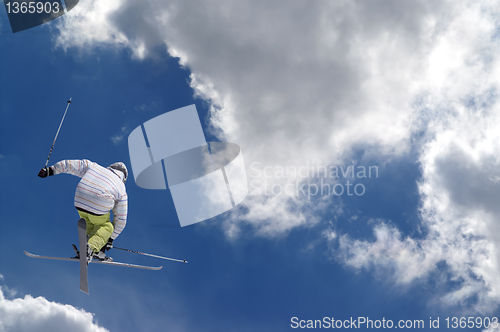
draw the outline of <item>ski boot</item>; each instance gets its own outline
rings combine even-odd
[[[105,252],[101,251],[97,252],[99,253],[93,253],[93,258],[102,261],[106,261],[111,262],[114,260],[111,257],[107,256],[106,256]]]
[[[86,246],[87,252],[86,256],[87,260],[87,267],[92,260],[94,255],[94,253],[93,251],[88,244]]]

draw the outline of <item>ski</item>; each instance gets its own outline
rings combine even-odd
[[[79,258],[80,264],[80,290],[89,295],[88,286],[88,279],[87,268],[88,264],[87,259],[87,249],[86,226],[86,220],[82,218],[78,220],[78,229],[79,247],[82,252]]]
[[[163,266],[149,266],[139,265],[127,263],[111,261],[102,261],[95,259],[94,259],[89,263],[91,264],[95,263],[97,264],[101,264],[119,266],[149,270],[161,270]],[[61,257],[43,256],[30,253],[31,252],[24,251],[24,252],[28,257],[37,258],[56,260],[71,261],[80,261],[80,259],[76,257],[66,258],[68,257]]]
[[[80,264],[80,290],[89,295],[88,284],[88,275],[87,270],[89,262],[87,262],[87,248],[86,221],[82,217],[78,222],[78,233],[80,252],[74,244],[73,245],[76,255],[75,257],[57,257],[36,255],[25,251],[24,252],[28,257],[46,259],[68,261],[78,261]],[[118,266],[150,270],[158,270],[162,269],[162,266],[154,267],[156,266],[146,266],[126,263],[111,261],[113,260],[106,260],[92,259],[90,263]]]

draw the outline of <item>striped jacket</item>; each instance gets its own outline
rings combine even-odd
[[[122,180],[124,175],[120,171],[107,169],[94,162],[85,159],[83,160],[64,160],[57,163],[52,166],[54,174],[65,173],[71,174],[82,178],[77,186],[75,196],[75,207],[99,215],[105,214],[112,210],[113,214],[113,219],[114,231],[110,238],[116,239],[126,225],[128,199],[125,186]]]

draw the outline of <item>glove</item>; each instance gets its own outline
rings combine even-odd
[[[113,244],[113,239],[109,238],[108,242],[102,247],[101,251],[104,252],[111,249],[112,248],[113,248],[112,242]]]
[[[45,177],[50,176],[54,175],[54,172],[52,168],[50,167],[43,167],[38,174],[38,176],[42,178],[47,178]]]

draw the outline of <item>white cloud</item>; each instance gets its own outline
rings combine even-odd
[[[112,137],[111,138],[112,142],[116,144],[118,144],[123,140],[124,136],[122,135],[116,135]]]
[[[500,332],[500,324],[490,324],[490,326],[486,329],[482,331],[489,332]]]
[[[116,144],[118,144],[122,141],[125,136],[125,135],[129,133],[129,130],[127,126],[123,126],[120,133],[112,137],[111,138],[112,142]]]
[[[147,111],[158,106],[156,104],[153,100],[153,102],[151,102],[139,105],[134,107],[134,110],[142,112]]]
[[[153,54],[153,46],[165,43],[170,53],[191,70],[191,85],[198,96],[211,102],[211,126],[219,136],[240,145],[247,165],[258,161],[264,166],[303,166],[307,161],[325,165],[349,163],[352,147],[363,146],[367,154],[383,162],[395,154],[404,154],[412,144],[420,153],[422,176],[420,183],[422,224],[429,234],[418,240],[403,236],[396,227],[380,222],[374,229],[376,242],[361,241],[338,233],[325,233],[325,237],[340,244],[339,256],[345,264],[357,268],[389,269],[399,284],[408,284],[434,273],[438,262],[444,263],[460,286],[441,299],[450,305],[477,295],[476,308],[481,311],[494,307],[500,299],[498,258],[500,175],[498,169],[500,119],[497,100],[500,76],[496,1],[323,1],[279,0],[217,1],[149,1],[150,7],[132,0],[96,1],[89,0],[65,16],[57,42],[63,47],[91,48],[106,45],[130,49],[134,57],[139,59]],[[227,222],[226,232],[231,237],[237,236],[243,222],[253,226],[259,235],[277,236],[297,227],[317,224],[315,213],[331,207],[332,200],[322,199],[313,203],[295,196],[260,196],[249,197],[233,219]],[[261,178],[261,184],[285,186],[296,178]]]
[[[383,8],[370,8],[350,2],[324,2],[280,1],[222,2],[200,1],[195,4],[179,4],[169,7],[157,6],[165,12],[162,29],[171,54],[179,56],[192,72],[192,86],[198,95],[212,102],[212,124],[223,138],[241,145],[247,165],[255,161],[265,165],[302,166],[308,161],[323,164],[335,163],[343,160],[355,144],[368,144],[376,146],[381,153],[399,153],[405,150],[410,133],[413,110],[409,102],[422,71],[421,57],[428,50],[427,29],[433,28],[419,21],[434,15],[429,11],[435,2],[393,3],[395,12]],[[238,223],[246,222],[256,228],[258,234],[276,236],[296,227],[315,224],[316,219],[308,217],[314,213],[315,206],[299,198],[292,199],[284,195],[271,197],[250,197],[244,203],[246,213],[236,215],[228,230],[233,235]],[[262,184],[286,186],[292,179],[262,179]]]
[[[60,27],[60,33],[56,40],[56,44],[66,49],[69,47],[77,47],[82,51],[90,51],[97,47],[109,47],[118,49],[127,48],[131,50],[133,58],[142,59],[148,55],[149,39],[158,40],[158,38],[154,38],[156,30],[152,29],[144,15],[151,15],[149,10],[147,14],[145,13],[149,8],[147,2],[136,2],[124,0],[110,0],[108,1],[82,1],[72,10],[66,15],[64,20],[57,22],[56,26]],[[141,32],[142,39],[135,39],[130,37],[130,31],[134,34]]]
[[[63,47],[91,48],[106,45],[129,48],[137,59],[152,53],[152,45],[167,44],[169,53],[180,58],[180,62],[191,69],[191,84],[197,95],[212,102],[211,125],[220,137],[241,145],[247,165],[255,161],[268,165],[305,165],[306,161],[324,164],[339,163],[349,154],[353,145],[364,144],[375,146],[376,154],[391,154],[405,151],[415,115],[410,101],[427,64],[422,59],[433,45],[437,21],[449,12],[449,8],[435,1],[360,3],[348,1],[327,2],[321,1],[197,1],[148,1],[155,15],[144,2],[117,0],[111,2],[89,1],[65,16],[57,42]],[[297,226],[315,224],[309,216],[315,209],[301,199],[279,196],[271,198],[250,196],[244,204],[250,213],[239,214],[228,227],[228,234],[233,234],[241,220],[255,227],[258,233],[273,236],[284,233]],[[286,185],[286,180],[266,179],[273,184]]]
[[[500,62],[497,55],[500,50],[498,42],[490,42],[496,38],[495,12],[487,1],[479,5],[470,5],[467,11],[456,13],[453,21],[430,54],[427,87],[417,106],[425,131],[420,157],[422,177],[419,183],[422,222],[429,234],[422,239],[416,240],[402,236],[396,227],[381,223],[374,228],[375,242],[358,241],[344,235],[340,240],[340,253],[336,253],[344,264],[356,268],[370,268],[390,270],[398,284],[408,284],[438,272],[438,263],[443,262],[457,286],[439,299],[448,306],[469,302],[479,312],[492,312],[500,303],[500,226],[497,222],[500,218],[500,184],[497,179],[500,175],[500,107],[498,97]]]
[[[433,241],[430,241],[428,247],[422,248],[428,242],[422,243],[407,237],[403,239],[401,234],[396,228],[379,221],[374,230],[375,242],[369,242],[352,239],[346,235],[342,235],[339,239],[339,249],[337,253],[338,257],[342,261],[347,265],[356,269],[369,268],[373,268],[378,269],[378,272],[384,274],[388,270],[393,272],[398,284],[405,284],[421,277],[428,273],[442,258],[441,251],[437,248],[432,248]],[[336,238],[332,238],[328,240],[333,240]]]
[[[70,305],[66,305],[49,301],[42,297],[33,298],[30,294],[22,298],[7,299],[4,295],[4,286],[0,290],[0,331],[47,332],[67,331],[84,332],[104,332],[108,330],[99,326],[93,322],[93,315],[81,309],[78,309]]]

